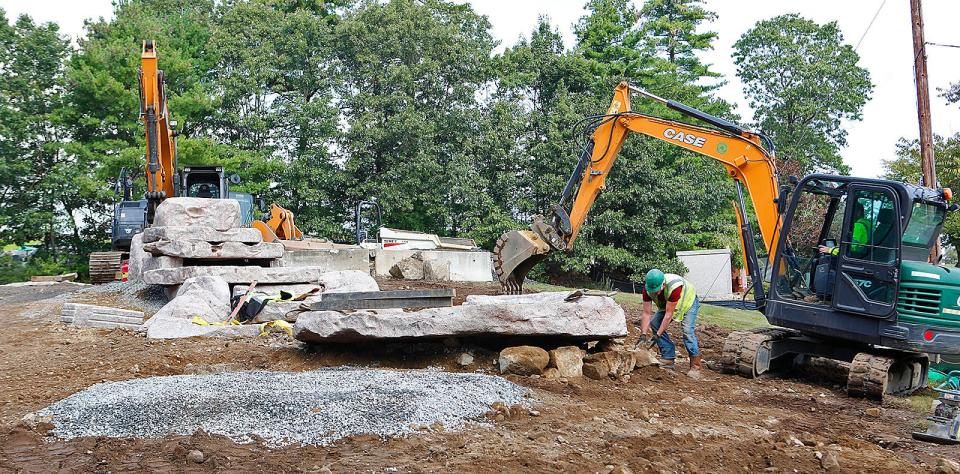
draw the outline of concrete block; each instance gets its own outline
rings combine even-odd
[[[181,226],[168,226],[162,227],[154,226],[144,229],[143,233],[142,242],[147,243],[157,242],[162,240],[177,241],[182,241],[186,240],[212,242],[226,242],[257,243],[262,242],[262,234],[255,228],[234,228],[222,231],[206,226],[185,227]]]
[[[361,248],[353,249],[312,249],[287,251],[283,254],[282,267],[312,267],[321,268],[327,271],[337,271],[354,270],[369,273],[370,269],[370,251]]]
[[[682,251],[676,252],[678,259],[690,270],[684,277],[694,284],[697,295],[701,298],[729,298],[733,291],[732,285],[731,254],[730,249],[716,249],[712,250]]]
[[[441,262],[449,262],[450,281],[469,282],[488,282],[493,281],[491,253],[484,251],[456,251],[434,250],[401,250],[377,249],[375,253],[374,272],[376,276],[390,276],[390,269],[401,260],[408,258],[418,252],[420,253],[424,262],[431,260],[437,260]]]
[[[315,311],[300,313],[295,326],[295,338],[305,342],[346,342],[362,340],[420,338],[440,338],[452,336],[554,336],[582,340],[622,337],[627,334],[625,316],[621,307],[608,297],[591,297],[572,302],[563,301],[568,292],[552,292],[504,297],[498,296],[468,297],[464,305],[407,312],[400,310],[357,311],[346,313],[331,311]]]
[[[144,313],[140,311],[136,311],[93,305],[73,303],[65,303],[61,309],[60,322],[80,327],[117,328],[139,329],[143,323]]]
[[[231,199],[214,199],[183,197],[166,198],[157,208],[154,220],[154,226],[204,226],[213,228],[217,230],[224,231],[234,228],[241,227],[240,205],[238,201]]]
[[[423,270],[424,280],[439,282],[450,281],[450,270],[451,262],[446,260],[436,259],[423,261]]]
[[[222,242],[212,243],[204,241],[190,240],[162,240],[143,244],[143,250],[155,256],[166,256],[190,259],[272,259],[281,258],[284,253],[284,246],[279,243],[269,243],[263,242],[250,245],[238,242]]]
[[[300,267],[292,268],[280,267],[270,268],[251,266],[189,266],[177,268],[163,268],[144,272],[143,279],[146,284],[173,285],[178,285],[190,278],[201,276],[219,276],[231,284],[242,283],[249,283],[253,281],[266,284],[279,283],[311,283],[319,281],[320,275],[324,273],[322,269],[313,267]]]

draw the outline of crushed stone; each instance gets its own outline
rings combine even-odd
[[[64,439],[91,436],[130,438],[151,438],[172,435],[189,435],[199,430],[225,436],[239,443],[249,443],[261,440],[266,446],[303,445],[326,445],[350,435],[373,434],[382,437],[403,436],[440,423],[445,430],[459,430],[469,421],[481,422],[493,403],[529,406],[526,389],[500,377],[474,373],[449,373],[434,369],[416,370],[391,370],[339,367],[303,372],[278,372],[256,371],[155,377],[97,384],[51,405],[37,413],[40,417],[52,415],[54,427],[51,434]]]

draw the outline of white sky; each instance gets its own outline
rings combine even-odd
[[[918,135],[909,2],[905,0],[888,0],[857,52],[861,55],[861,65],[869,70],[875,86],[872,100],[865,105],[863,121],[847,124],[849,146],[841,152],[846,162],[852,166],[854,175],[872,177],[882,172],[881,160],[893,157],[897,140],[902,137],[915,139]],[[738,105],[738,112],[747,120],[751,115],[731,58],[732,44],[757,21],[793,11],[820,23],[836,20],[848,43],[856,44],[883,0],[808,0],[798,1],[776,0],[756,1],[734,0],[706,0],[707,8],[717,13],[720,18],[706,27],[720,34],[714,49],[702,55],[702,59],[723,75],[729,83],[718,91],[721,97]],[[528,35],[535,25],[538,16],[545,15],[563,32],[568,47],[572,45],[572,26],[583,13],[584,0],[456,0],[470,2],[476,11],[488,16],[493,28],[492,34],[501,41],[501,49],[512,44],[522,35]],[[62,32],[73,37],[82,34],[84,18],[111,17],[112,3],[106,0],[0,0],[0,5],[11,19],[24,12],[38,21],[54,21],[60,25]],[[934,133],[950,135],[960,132],[960,105],[947,106],[937,94],[937,88],[945,88],[952,82],[960,81],[960,49],[928,46],[927,53]],[[924,0],[925,35],[928,42],[960,44],[960,30],[955,26],[960,14],[960,0]],[[582,111],[586,115],[597,111]]]

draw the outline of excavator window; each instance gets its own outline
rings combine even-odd
[[[787,237],[786,247],[781,254],[787,273],[777,279],[777,292],[782,298],[791,299],[808,303],[828,304],[832,295],[833,279],[835,272],[836,257],[830,254],[824,254],[819,251],[821,244],[832,248],[841,240],[847,195],[846,183],[816,180],[807,183],[801,191],[789,229],[785,229]]]
[[[904,260],[921,261],[927,260],[934,242],[939,235],[947,213],[942,207],[918,201],[914,203],[908,224],[902,238]]]
[[[186,178],[186,191],[185,195],[190,197],[219,199],[221,197],[220,186],[220,177],[215,173],[190,173]]]

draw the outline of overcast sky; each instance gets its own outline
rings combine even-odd
[[[861,65],[870,71],[875,87],[872,99],[864,106],[864,121],[846,124],[849,145],[842,152],[845,162],[852,166],[854,175],[873,177],[882,173],[881,159],[892,159],[897,141],[901,136],[914,139],[918,136],[909,0],[887,0],[859,49]],[[857,44],[883,0],[808,0],[798,1],[776,0],[755,1],[737,0],[707,0],[706,7],[719,15],[718,19],[706,27],[720,34],[714,49],[701,56],[729,82],[718,92],[721,97],[738,105],[738,112],[746,119],[751,117],[731,56],[732,44],[757,21],[793,11],[818,22],[837,21],[848,43]],[[494,36],[501,41],[501,49],[531,32],[539,15],[548,16],[564,35],[568,47],[572,45],[572,26],[583,13],[584,0],[471,0],[475,10],[489,18]],[[112,6],[109,0],[0,0],[0,5],[10,18],[25,12],[39,21],[55,21],[64,33],[74,37],[83,33],[83,19],[111,16]],[[960,132],[960,105],[947,106],[937,94],[937,88],[945,88],[952,82],[960,81],[960,48],[927,46],[934,133],[950,135]],[[925,35],[928,42],[960,45],[960,29],[955,25],[960,13],[960,0],[924,0]],[[583,111],[584,115],[598,111]]]

